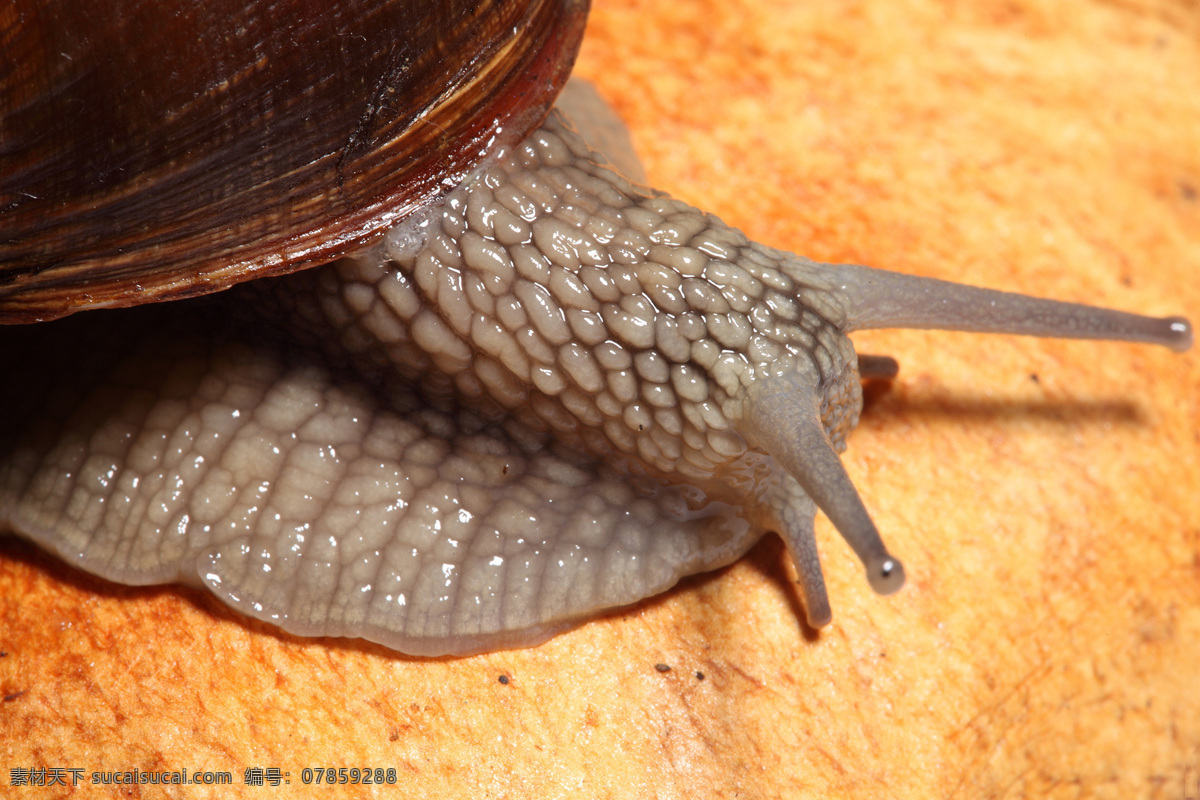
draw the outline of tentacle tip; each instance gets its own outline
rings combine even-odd
[[[1181,317],[1169,317],[1164,320],[1169,332],[1165,343],[1173,350],[1180,352],[1190,349],[1194,340],[1194,333],[1192,325],[1188,319]]]
[[[832,623],[832,612],[827,603],[822,607],[807,607],[805,608],[808,625],[814,629],[820,629],[826,627]]]
[[[905,582],[905,572],[902,563],[897,559],[889,555],[884,556],[867,565],[867,578],[872,589],[879,595],[890,595],[900,590]]]

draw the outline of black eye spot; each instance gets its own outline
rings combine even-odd
[[[510,679],[506,674],[501,674],[498,679],[499,683],[503,685],[509,685]]]

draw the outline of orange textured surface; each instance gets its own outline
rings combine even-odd
[[[893,387],[873,386],[845,462],[893,551],[906,561],[910,585],[890,599],[872,595],[854,558],[822,517],[817,524],[836,621],[819,635],[805,629],[781,544],[771,537],[736,565],[529,649],[451,660],[414,660],[359,642],[295,639],[239,617],[198,592],[111,587],[6,539],[0,554],[0,786],[14,767],[229,770],[240,786],[245,767],[281,767],[292,781],[271,795],[313,796],[300,782],[303,767],[394,767],[406,797],[1194,797],[1200,794],[1200,693],[1193,688],[1200,647],[1200,356],[1144,347],[929,332],[856,334],[860,351],[897,356],[902,372]],[[1200,11],[1187,2],[1011,0],[962,4],[909,0],[784,4],[597,0],[579,68],[628,120],[653,184],[718,214],[760,241],[810,255],[1200,321]],[[195,786],[166,794],[218,797],[228,792]],[[162,796],[161,788],[126,787],[125,797]]]

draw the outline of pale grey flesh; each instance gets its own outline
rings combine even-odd
[[[210,320],[235,308],[234,296],[176,311],[165,306],[82,315],[35,329],[5,331],[3,408],[32,424],[5,428],[0,459],[0,515],[18,531],[89,572],[132,585],[179,582],[206,587],[235,608],[300,635],[361,636],[409,653],[463,652],[533,643],[595,609],[621,605],[669,587],[682,575],[734,560],[753,542],[751,528],[727,507],[612,470],[585,454],[556,446],[545,433],[495,409],[469,407],[434,386],[423,390],[373,384],[260,332]],[[113,352],[95,357],[79,344],[103,341]]]
[[[459,653],[531,644],[589,615],[662,591],[684,575],[730,563],[767,531],[779,531],[792,554],[811,625],[825,625],[831,617],[813,533],[814,497],[861,559],[876,591],[896,591],[904,569],[885,547],[837,456],[862,407],[859,373],[890,378],[897,365],[885,356],[858,361],[844,331],[896,322],[970,328],[982,314],[987,329],[1148,340],[1179,348],[1189,330],[1181,320],[1154,321],[1071,305],[1066,323],[1047,323],[1043,301],[1010,298],[999,315],[992,293],[853,267],[829,267],[762,246],[679,201],[636,187],[598,161],[562,121],[554,117],[532,139],[364,256],[187,305],[93,313],[38,328],[0,332],[0,357],[7,380],[0,401],[0,438],[0,521],[89,571],[126,583],[181,581],[205,586],[235,608],[300,635],[361,636],[413,654]],[[922,293],[910,318],[893,300]],[[977,308],[946,312],[944,297]]]

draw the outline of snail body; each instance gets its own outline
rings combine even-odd
[[[109,327],[94,314],[6,331],[5,374],[23,376],[3,400],[7,419],[45,414],[33,431],[6,430],[0,458],[0,520],[97,575],[129,583],[176,581],[202,585],[236,608],[299,634],[359,636],[414,654],[458,653],[531,644],[595,612],[660,592],[684,575],[731,562],[769,530],[781,534],[793,556],[811,625],[831,620],[812,531],[815,510],[826,513],[863,561],[872,587],[887,594],[903,584],[903,567],[886,549],[837,457],[861,410],[860,375],[894,375],[894,361],[858,357],[845,333],[872,327],[926,327],[1147,341],[1185,349],[1192,338],[1189,324],[958,286],[855,266],[821,265],[756,243],[689,205],[630,183],[555,113],[524,140],[398,210],[354,241],[337,263],[183,304],[131,309]],[[136,294],[110,276],[82,294],[13,255],[4,267],[15,320],[59,316],[80,308],[79,294],[108,305]],[[80,356],[72,343],[98,335],[120,345],[102,359]],[[91,262],[79,256],[69,273],[90,280]],[[162,296],[198,293],[171,278]],[[220,273],[200,268],[209,290]]]

